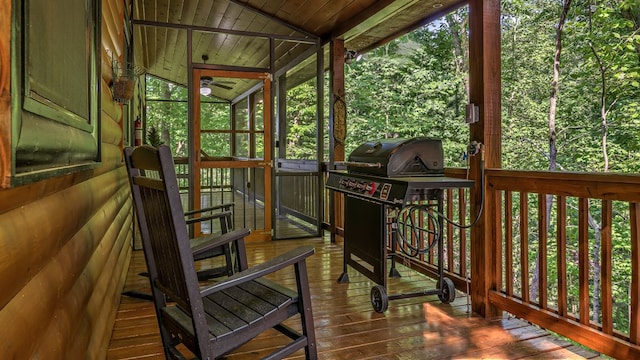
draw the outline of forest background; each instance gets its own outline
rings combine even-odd
[[[607,171],[637,173],[640,167],[640,0],[593,1],[511,0],[502,2],[502,167],[509,169],[544,170],[551,169],[591,172]],[[468,8],[463,8],[368,53],[344,67],[347,110],[347,154],[364,141],[392,137],[430,136],[443,139],[448,167],[466,166],[462,156],[468,143],[468,126],[465,122],[465,107],[468,101]],[[165,100],[186,101],[186,89],[149,77],[147,81],[147,126],[157,129],[162,141],[171,145],[177,156],[186,155],[186,104],[168,104]],[[316,159],[316,120],[315,79],[287,91],[287,159]],[[228,128],[229,108],[225,102],[215,102],[204,113],[203,128]],[[216,147],[226,145],[210,143],[212,154],[231,155]],[[325,138],[328,133],[328,119],[325,119]]]
[[[502,168],[520,170],[640,173],[640,0],[597,1],[593,0],[503,0],[502,5]],[[468,126],[465,122],[465,107],[468,102],[468,10],[463,8],[364,55],[361,60],[345,65],[347,117],[346,154],[365,141],[381,138],[427,136],[443,139],[447,167],[466,167],[465,152],[469,139]],[[186,89],[149,77],[147,81],[147,125],[156,141],[169,143],[177,156],[187,156]],[[286,158],[291,159],[316,159],[316,85],[313,79],[287,91],[287,123]],[[614,216],[622,221],[613,224],[613,273],[614,329],[628,334],[631,269],[627,205],[614,203]],[[590,205],[590,315],[594,324],[600,321],[599,259],[601,218],[599,205],[593,201]],[[568,226],[567,233],[568,242],[567,267],[570,311],[576,312],[578,303],[577,226]],[[515,289],[515,293],[527,291],[534,302],[537,296],[537,223],[529,220],[530,289]],[[203,119],[203,129],[229,128],[229,104],[212,101]],[[206,141],[202,140],[204,149],[210,155],[230,156],[229,141]],[[549,281],[549,301],[553,307],[556,282]],[[553,198],[549,196],[548,219],[555,219]],[[556,277],[555,261],[549,261],[549,279]],[[555,239],[555,224],[549,223],[547,239]],[[551,259],[558,253],[553,244],[549,244],[547,256]],[[569,210],[577,212],[577,206],[568,198]],[[529,211],[533,220],[538,210],[534,204]],[[520,203],[517,194],[512,205],[516,210]],[[328,150],[328,124],[324,141]],[[328,100],[324,113],[328,117]],[[515,268],[514,277],[521,276]]]

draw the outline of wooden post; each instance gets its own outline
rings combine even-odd
[[[330,56],[331,60],[330,69],[331,79],[330,130],[330,164],[332,165],[337,161],[345,161],[346,117],[346,109],[344,79],[344,40],[340,39],[336,39],[331,42]],[[338,222],[338,215],[342,212],[336,211],[338,206],[341,206],[340,198],[340,194],[335,193],[329,199],[330,218],[331,222],[330,226],[331,236],[331,241],[335,243],[336,229],[336,225]]]
[[[345,155],[346,123],[346,106],[345,97],[344,74],[344,40],[333,40],[331,46],[331,52],[332,96],[331,102],[332,108],[331,125],[332,123],[332,139],[333,157],[334,161],[345,161]]]
[[[11,74],[11,61],[10,57],[11,53],[11,26],[12,2],[8,0],[0,0],[0,7],[2,14],[6,14],[0,20],[0,121],[0,151],[0,189],[9,187],[12,174],[12,144],[11,131],[12,127],[11,120],[11,86],[10,82]]]
[[[189,133],[192,134],[189,156],[189,174],[191,181],[189,191],[191,195],[190,200],[191,209],[202,209],[201,198],[201,170],[202,166],[201,153],[201,101],[199,91],[198,92],[201,75],[201,70],[197,69],[192,72],[192,86],[191,88],[193,109],[191,112],[191,120],[188,125],[190,129]],[[201,223],[197,222],[192,225],[192,237],[201,236]]]
[[[263,146],[264,147],[263,154],[264,163],[263,167],[264,171],[264,232],[266,239],[273,240],[273,225],[274,227],[272,208],[272,191],[273,189],[272,184],[273,178],[272,174],[273,170],[273,150],[272,146],[273,142],[273,128],[272,124],[273,106],[272,83],[270,74],[265,73],[263,81],[263,127],[264,131]],[[255,125],[250,129],[255,131]]]
[[[498,315],[498,310],[488,303],[488,292],[499,287],[500,269],[500,217],[494,218],[496,214],[500,214],[499,194],[491,192],[485,181],[480,181],[482,157],[486,168],[499,168],[501,164],[501,126],[500,37],[500,0],[469,0],[469,11],[470,36],[469,45],[469,83],[470,87],[469,102],[479,107],[479,121],[470,127],[470,140],[484,144],[484,155],[471,158],[471,177],[477,181],[472,191],[471,212],[473,218],[481,206],[483,190],[485,195],[484,211],[479,221],[471,230],[471,294],[473,311],[485,317]],[[482,183],[485,189],[481,189]]]
[[[286,145],[287,133],[288,131],[286,118],[287,106],[286,101],[287,97],[287,93],[286,89],[287,85],[287,81],[286,72],[277,78],[277,86],[276,90],[277,94],[276,114],[277,128],[278,128],[277,135],[278,152],[277,157],[279,159],[286,159]]]

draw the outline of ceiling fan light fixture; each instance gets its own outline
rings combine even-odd
[[[212,91],[211,88],[207,87],[208,86],[203,86],[201,87],[200,88],[200,94],[206,96],[210,95]]]
[[[212,93],[212,89],[209,86],[213,79],[211,77],[207,76],[202,76],[200,79],[200,94],[206,96],[210,95]]]

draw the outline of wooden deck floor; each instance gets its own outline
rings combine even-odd
[[[466,297],[459,292],[454,302],[446,305],[440,303],[435,295],[390,301],[388,310],[383,314],[373,312],[369,298],[372,281],[349,268],[350,284],[338,284],[336,280],[342,272],[342,245],[319,239],[276,241],[268,243],[251,243],[247,245],[250,265],[301,244],[313,244],[317,253],[309,259],[310,283],[318,348],[320,359],[343,359],[347,360],[366,359],[518,359],[522,358],[545,359],[571,359],[600,358],[597,354],[565,342],[536,327],[517,319],[506,318],[485,320],[468,313]],[[123,296],[118,312],[107,359],[163,359],[163,353],[152,303]],[[265,355],[271,347],[280,343],[281,339],[275,332],[262,335],[225,358],[232,359],[252,359]],[[434,281],[400,266],[403,278],[391,279],[388,288],[390,294],[434,288]],[[146,270],[142,251],[134,251],[125,290],[149,291],[147,279],[136,274]],[[283,273],[280,280],[286,283],[292,279]],[[297,353],[294,359],[302,359],[304,354]]]

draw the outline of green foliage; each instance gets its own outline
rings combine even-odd
[[[316,120],[316,108],[317,108],[315,79],[311,79],[287,92],[287,121],[286,154],[287,159],[316,159],[317,145],[316,136],[317,131]]]
[[[159,133],[160,141],[170,146],[175,156],[187,157],[188,148],[188,132],[187,121],[188,117],[187,94],[186,88],[147,75],[146,80],[147,106],[145,124],[147,129],[154,128]],[[204,96],[201,100],[201,129],[206,130],[223,129],[230,130],[229,113],[229,103],[216,101]],[[202,150],[212,156],[230,156],[230,136],[226,134],[216,134],[204,133],[201,140]]]
[[[154,128],[159,134],[160,141],[165,144],[169,145],[175,156],[186,156],[187,152],[187,92],[185,88],[147,75],[146,80],[147,105],[145,121],[145,127],[148,129]]]
[[[158,131],[157,131],[155,127],[152,126],[148,128],[147,133],[147,143],[152,146],[156,147],[163,144],[164,142],[160,139],[160,135]]]
[[[637,84],[640,64],[640,49],[638,39],[638,0],[624,1],[604,1],[595,3],[588,1],[574,1],[563,33],[560,88],[556,121],[559,165],[565,170],[595,172],[603,170],[602,136],[602,107],[607,111],[607,123],[609,170],[621,172],[638,172],[640,98]],[[554,51],[554,37],[562,4],[556,1],[503,1],[503,22],[502,42],[503,46],[502,68],[503,92],[503,168],[542,170],[548,168],[548,127],[549,97]]]
[[[462,155],[468,140],[468,128],[464,119],[464,109],[467,102],[466,87],[466,72],[459,66],[460,58],[455,55],[455,44],[452,39],[452,29],[459,29],[466,19],[466,13],[462,9],[458,15],[440,23],[437,27],[425,27],[395,41],[366,55],[362,61],[351,63],[345,70],[347,113],[347,153],[351,152],[356,146],[368,140],[385,138],[426,136],[443,139],[447,166],[464,166]],[[465,36],[463,30],[457,36]]]
[[[229,118],[230,106],[227,102],[201,102],[201,130],[230,130],[231,126]],[[201,148],[208,156],[231,156],[231,135],[222,133],[211,133],[203,132],[201,135]]]

